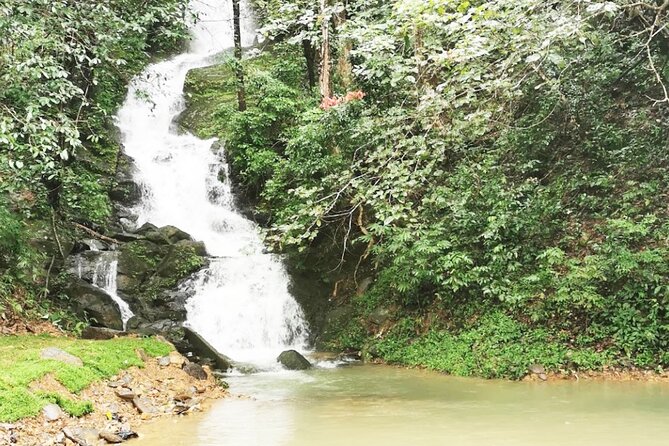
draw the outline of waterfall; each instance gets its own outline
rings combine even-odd
[[[169,60],[152,65],[132,82],[127,99],[117,116],[117,124],[122,133],[126,153],[134,159],[137,169],[136,179],[145,190],[143,202],[135,209],[139,224],[150,222],[156,225],[174,225],[190,233],[195,239],[203,241],[212,257],[210,266],[186,285],[193,296],[187,304],[188,316],[187,323],[221,352],[236,360],[264,364],[272,363],[281,350],[289,348],[305,349],[308,329],[300,307],[288,291],[288,277],[279,257],[265,254],[259,228],[235,208],[226,166],[224,149],[213,140],[202,140],[190,134],[180,134],[174,125],[174,120],[184,109],[183,86],[188,70],[211,65],[213,56],[233,46],[232,25],[232,5],[230,0],[212,0],[207,2],[193,1],[192,6],[198,13],[200,21],[192,27],[193,39],[190,50]],[[249,6],[242,1],[242,12],[244,45],[250,45],[256,36]],[[218,179],[220,171],[225,173],[223,183]]]
[[[126,329],[127,323],[134,315],[128,304],[117,294],[117,281],[118,253],[114,251],[96,252],[95,264],[93,264],[92,273],[90,280],[92,284],[106,292],[118,306],[120,311],[124,330]],[[84,265],[87,260],[82,256],[78,256],[76,260],[76,267],[78,275],[80,279],[84,279]],[[98,251],[94,249],[91,251]]]

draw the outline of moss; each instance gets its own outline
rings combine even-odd
[[[95,382],[108,378],[132,366],[142,367],[143,363],[136,353],[137,349],[142,349],[148,354],[155,357],[166,355],[172,350],[171,346],[155,339],[125,338],[102,341],[92,341],[61,337],[41,336],[0,336],[0,422],[12,422],[22,418],[37,415],[43,406],[49,402],[57,403],[68,413],[74,416],[81,416],[93,410],[90,402],[70,399],[66,396],[55,393],[48,393],[29,390],[30,384],[39,380],[49,373],[70,392],[77,394]],[[80,358],[83,362],[83,367],[78,367],[51,360],[40,359],[40,351],[47,347],[57,347]]]
[[[236,112],[237,104],[236,78],[233,69],[233,62],[226,53],[217,65],[191,70],[188,74],[184,86],[184,90],[187,101],[187,106],[179,119],[180,126],[202,138],[223,137],[229,129],[230,118]],[[295,54],[286,55],[285,51],[291,51],[282,47],[274,47],[252,57],[245,59],[243,63],[248,82],[256,73],[271,71],[281,66],[278,60],[289,57],[293,58]],[[262,98],[254,96],[253,88],[247,88],[247,103],[251,109]]]

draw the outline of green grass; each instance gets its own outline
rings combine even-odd
[[[41,336],[0,336],[0,422],[12,422],[23,418],[37,415],[44,405],[52,402],[58,404],[66,412],[74,416],[80,416],[93,411],[92,403],[85,401],[76,401],[59,394],[30,391],[30,384],[39,380],[47,374],[52,374],[54,378],[72,393],[77,394],[95,382],[112,376],[123,370],[133,366],[143,367],[143,363],[136,353],[136,349],[143,349],[148,355],[156,357],[168,354],[173,349],[169,345],[154,339],[124,338],[105,341],[92,341],[61,337]],[[57,347],[80,358],[84,364],[82,368],[51,360],[40,359],[40,351],[47,347]]]
[[[614,363],[614,355],[609,351],[571,345],[564,335],[553,333],[546,329],[528,327],[501,313],[493,313],[483,317],[476,323],[456,333],[443,329],[434,329],[418,336],[410,318],[406,319],[395,327],[388,336],[375,342],[374,347],[377,353],[385,360],[392,363],[426,368],[460,376],[478,376],[488,378],[502,378],[521,379],[528,371],[528,367],[534,364],[541,364],[549,371],[572,370],[599,370],[605,365]]]

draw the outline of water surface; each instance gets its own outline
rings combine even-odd
[[[174,420],[164,420],[143,428],[143,437],[132,446],[184,445],[203,446],[287,446],[372,445],[395,446],[425,445],[476,446],[572,446],[576,445],[601,446],[631,445],[640,446],[669,445],[669,386],[664,383],[620,382],[524,382],[492,381],[451,377],[425,371],[408,370],[381,366],[349,366],[336,369],[318,369],[308,372],[271,373],[229,378],[232,393],[249,395],[251,399],[228,398],[217,403],[205,413]]]

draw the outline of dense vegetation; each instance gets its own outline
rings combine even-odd
[[[203,135],[224,138],[236,183],[268,228],[268,240],[277,251],[287,252],[292,268],[323,280],[333,291],[329,297],[336,305],[320,341],[328,347],[363,349],[369,356],[466,375],[522,377],[530,363],[539,362],[551,369],[598,368],[613,364],[658,367],[669,366],[669,236],[667,150],[668,1],[415,0],[371,1],[254,0],[269,46],[247,53],[242,77],[235,62],[205,70],[206,76],[191,75],[188,86],[194,108],[185,114],[182,122]],[[103,232],[112,212],[109,197],[119,150],[110,118],[125,94],[127,82],[149,62],[149,55],[171,52],[185,39],[186,0],[0,1],[0,318],[44,314],[57,321],[64,317],[50,303],[59,298],[56,276],[77,224]],[[238,79],[244,79],[248,109],[239,113],[235,101]]]
[[[114,180],[119,149],[111,118],[125,95],[127,84],[149,61],[149,54],[162,54],[176,50],[186,38],[187,0],[96,0],[81,2],[69,0],[0,0],[0,314],[5,319],[32,313],[47,314],[54,322],[63,321],[64,314],[49,303],[59,298],[56,273],[71,244],[74,222],[96,230],[107,225],[112,210],[108,192]]]
[[[191,78],[193,101],[206,102],[214,118],[199,126],[201,133],[225,138],[235,179],[269,224],[268,240],[290,256],[292,264],[328,278],[334,290],[331,298],[347,310],[324,342],[339,348],[363,348],[372,356],[466,375],[523,376],[529,363],[540,362],[551,369],[594,368],[615,364],[655,367],[669,365],[669,236],[667,152],[667,2],[598,1],[474,0],[305,2],[298,0],[255,0],[272,52],[246,56],[246,80],[249,108],[244,113],[234,110],[234,78],[204,76],[218,94]],[[320,68],[321,94],[324,67],[332,72],[332,97],[321,97],[315,88],[314,58],[324,60],[327,52],[333,64]],[[368,276],[374,278],[372,287],[360,286]]]

